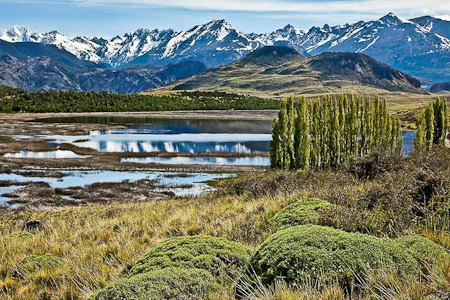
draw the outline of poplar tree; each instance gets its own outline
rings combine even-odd
[[[443,99],[443,112],[444,118],[443,129],[444,135],[443,137],[444,141],[444,145],[446,140],[449,133],[450,122],[450,118],[449,107],[447,102],[448,101]]]
[[[320,106],[320,98],[312,103],[312,112],[310,120],[311,126],[311,154],[310,152],[311,160],[311,167],[318,169],[320,166],[321,157],[320,152],[321,149],[320,144],[320,112],[319,114]]]
[[[281,156],[280,154],[281,162],[280,167],[283,169],[290,169],[290,154],[289,150],[292,143],[292,138],[288,136],[290,132],[289,127],[289,119],[287,111],[287,99],[282,99],[280,104],[281,104],[279,115],[279,130],[280,140]]]
[[[427,107],[425,111],[425,148],[427,151],[432,150],[434,137],[434,114],[433,103],[430,103]]]
[[[350,144],[349,153],[352,155],[356,154],[357,150],[357,118],[356,103],[353,94],[351,94],[350,102],[349,121],[350,126],[349,127],[349,139],[350,137],[349,144]]]
[[[307,101],[305,97],[299,98],[297,109],[294,109],[294,99],[285,99],[280,102],[280,110],[278,119],[274,120],[272,128],[271,157],[271,166],[285,169],[301,169],[314,168],[318,169],[337,168],[351,155],[360,157],[369,154],[377,147],[390,154],[401,154],[403,143],[400,120],[391,116],[387,107],[386,99],[381,100],[377,96],[373,102],[367,97],[355,97],[350,93],[350,100],[346,101],[346,96],[342,94],[337,97],[336,95],[326,95],[313,102]],[[418,123],[418,137],[414,144],[418,152],[429,148],[429,142],[433,143],[434,128],[448,126],[448,122],[444,122],[443,116],[448,114],[448,109],[441,102],[437,104],[431,104],[421,116]],[[435,115],[440,117],[441,121],[435,121]],[[439,110],[439,115],[435,112]]]
[[[305,169],[309,168],[310,151],[309,122],[308,105],[307,101],[305,97],[300,97],[297,109],[297,114],[295,136],[295,168]]]
[[[330,119],[331,117],[330,128],[330,166],[334,168],[338,167],[340,165],[341,159],[340,133],[339,118],[338,105],[336,99],[334,99],[331,104]]]
[[[346,157],[347,152],[347,148],[346,127],[346,112],[347,100],[345,95],[344,94],[340,94],[339,101],[339,121],[340,141],[340,150],[342,158]]]
[[[384,151],[386,151],[391,143],[390,141],[391,135],[391,117],[388,110],[387,103],[386,99],[383,99],[382,102],[381,108],[382,126],[381,135],[382,133],[381,143],[383,147]]]
[[[282,153],[281,149],[279,131],[279,125],[278,120],[279,119],[275,118],[272,122],[272,139],[270,143],[270,159],[271,167],[274,168],[280,168],[281,166],[281,157]]]
[[[330,119],[329,115],[330,109],[330,99],[328,95],[326,95],[322,103],[321,112],[320,110],[321,116],[321,126],[320,130],[321,146],[321,168],[326,170],[329,166],[329,159],[330,161],[329,152],[329,125]]]
[[[287,138],[286,136],[287,142],[287,148],[290,164],[291,165],[293,165],[295,160],[294,155],[295,157],[294,150],[294,144],[292,140],[293,135],[294,137],[295,123],[295,115],[294,102],[294,98],[295,97],[291,96],[288,101],[287,105],[288,127]]]
[[[416,152],[421,153],[425,150],[426,136],[425,129],[426,131],[425,118],[425,113],[421,114],[416,124],[416,136],[414,142],[414,148]]]
[[[395,152],[393,152],[399,155],[401,155],[403,152],[403,140],[401,128],[401,120],[398,118],[394,119],[396,120],[392,120],[394,123],[393,127],[395,127],[395,131],[396,135],[395,137],[396,145]]]
[[[448,132],[448,122],[449,124],[448,107],[446,101],[439,97],[433,102],[434,120],[434,134],[433,143],[437,145],[444,145]]]

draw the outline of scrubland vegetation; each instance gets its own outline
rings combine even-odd
[[[450,150],[437,147],[431,151],[406,157],[373,153],[366,158],[351,159],[336,170],[271,171],[244,174],[240,177],[218,182],[218,192],[200,198],[153,201],[149,202],[90,206],[50,212],[32,212],[2,217],[0,224],[0,299],[234,299],[238,297],[246,299],[447,299],[450,295],[450,222]],[[26,229],[23,225],[31,220],[40,220],[45,227]]]

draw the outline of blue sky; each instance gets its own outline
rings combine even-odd
[[[333,25],[376,19],[392,11],[401,17],[408,18],[424,15],[438,16],[450,20],[450,0],[321,0],[315,1],[307,0],[123,0],[0,0],[0,30],[15,25],[27,26],[36,31],[45,32],[53,29],[70,36],[85,35],[111,37],[115,35],[133,31],[139,28],[172,28],[178,30],[185,30],[195,25],[207,22],[213,19],[227,19],[231,24],[245,32],[267,32],[284,26],[289,23],[297,27],[307,29],[313,26],[321,26],[326,23]]]

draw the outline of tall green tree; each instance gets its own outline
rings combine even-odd
[[[311,167],[318,169],[320,166],[321,157],[320,152],[321,154],[320,135],[320,112],[319,114],[320,108],[320,98],[312,103],[312,111],[310,120],[311,126],[311,150],[310,155]]]
[[[394,153],[395,153],[398,155],[402,155],[403,151],[403,140],[401,126],[401,121],[399,118],[395,118],[397,119],[390,121],[393,122],[393,128],[395,128],[395,140],[396,146],[393,152]]]
[[[433,146],[434,136],[434,112],[433,103],[430,103],[427,107],[425,111],[425,148],[427,151],[431,150]]]
[[[295,123],[295,113],[296,115],[295,108],[294,97],[290,96],[287,103],[288,128],[287,138],[288,156],[289,154],[290,167],[294,167],[293,166],[295,159],[294,147],[294,143],[292,139],[294,137]]]
[[[448,107],[447,102],[439,97],[433,102],[434,120],[434,130],[433,143],[436,145],[444,145],[445,141],[448,134],[448,123],[449,125]]]
[[[426,130],[425,119],[425,115],[424,113],[419,116],[419,117],[416,124],[416,136],[414,140],[414,148],[416,152],[421,153],[426,149]]]
[[[272,122],[272,139],[270,143],[270,159],[271,167],[274,168],[280,168],[281,166],[281,156],[282,154],[280,137],[279,132],[279,125],[278,120],[276,117]]]
[[[339,113],[338,104],[335,98],[332,101],[330,115],[331,120],[330,127],[330,167],[335,168],[339,166],[341,162],[341,153],[340,136]]]
[[[310,133],[310,129],[309,127],[310,123],[308,109],[308,103],[305,97],[301,97],[298,104],[297,111],[297,116],[295,130],[295,136],[294,140],[295,150],[295,167],[301,169],[308,169],[310,165],[310,154],[311,150]]]
[[[283,169],[289,169],[290,165],[290,155],[289,151],[290,145],[290,139],[288,138],[290,130],[289,129],[289,120],[287,110],[287,99],[282,99],[280,102],[280,110],[278,120],[279,125],[280,145],[281,152],[280,159],[281,162],[280,167]]]
[[[351,94],[350,102],[349,115],[349,143],[350,147],[349,148],[349,153],[354,156],[357,152],[357,142],[358,128],[357,124],[358,120],[357,115],[357,111],[355,99],[353,94]]]

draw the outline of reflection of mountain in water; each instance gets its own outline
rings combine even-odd
[[[87,141],[89,142],[76,143],[77,146],[93,148],[100,152],[129,152],[140,153],[157,152],[188,153],[215,152],[245,153],[264,152],[269,151],[269,141],[234,142],[195,142],[151,141]]]
[[[81,116],[82,117],[54,118],[40,119],[39,122],[48,123],[81,123],[96,124],[123,125],[129,128],[115,130],[99,131],[100,134],[108,134],[108,132],[120,132],[151,133],[157,134],[162,133],[176,134],[181,133],[262,133],[271,134],[271,120],[232,120],[190,119],[183,120],[177,119],[160,119],[140,117],[131,117],[109,116],[105,117]]]
[[[266,166],[270,165],[270,161],[269,157],[251,156],[253,157],[143,157],[125,158],[120,161],[122,162],[147,163],[168,164],[191,165],[223,165],[246,166]]]

